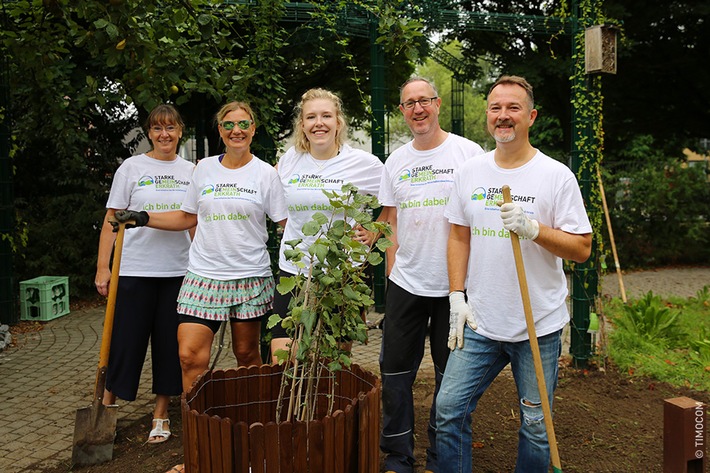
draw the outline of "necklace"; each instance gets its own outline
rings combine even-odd
[[[328,163],[331,159],[339,155],[340,153],[340,148],[338,148],[335,154],[325,159],[318,159],[314,157],[311,153],[307,153],[313,163],[318,169],[319,170],[323,169]]]

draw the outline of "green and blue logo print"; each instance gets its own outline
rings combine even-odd
[[[138,181],[138,186],[141,187],[149,186],[154,184],[154,180],[152,176],[142,176]]]

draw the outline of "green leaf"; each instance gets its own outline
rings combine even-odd
[[[272,314],[268,319],[267,325],[267,329],[271,329],[280,323],[282,319],[280,315],[278,314]]]
[[[310,221],[303,225],[302,230],[305,236],[315,236],[321,229],[321,224],[315,221]]]
[[[317,212],[313,214],[312,219],[316,222],[321,226],[327,224],[329,220],[327,216],[320,212]]]
[[[297,277],[281,277],[278,286],[277,284],[277,289],[280,294],[284,295],[292,291],[296,287],[296,283]]]

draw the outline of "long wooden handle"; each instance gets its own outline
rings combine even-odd
[[[600,170],[597,168],[597,173],[599,188],[603,206],[603,209],[610,239],[612,252],[619,284],[621,297],[623,302],[626,303],[627,299],[620,266],[612,228],[608,206],[606,199]]]
[[[530,300],[525,271],[519,238],[517,234],[511,231],[510,235],[522,299],[527,328],[534,364],[537,381],[544,417],[553,468],[554,473],[562,472],[552,418],[551,410],[544,376],[544,372],[537,338]],[[507,203],[512,202],[510,190],[509,186],[505,185],[502,187],[504,202]]]
[[[101,341],[100,353],[95,385],[94,400],[101,399],[104,391],[106,378],[106,372],[109,359],[117,293],[122,252],[126,223],[135,223],[130,221],[128,222],[118,222],[118,230],[114,247],[114,251],[110,282]]]

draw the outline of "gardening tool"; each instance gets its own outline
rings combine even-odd
[[[600,193],[607,226],[613,255],[620,288],[620,292],[622,300],[625,304],[627,302],[626,293],[623,281],[613,233],[611,224],[610,215],[606,199],[600,170],[597,168],[597,174]]]
[[[103,406],[103,401],[113,324],[123,243],[126,225],[135,222],[117,222],[118,230],[115,244],[109,289],[104,321],[99,360],[92,404],[88,407],[78,409],[76,413],[75,428],[73,442],[72,463],[76,465],[93,465],[111,460],[116,429],[118,405]]]
[[[534,364],[539,393],[540,395],[548,441],[550,447],[551,459],[554,473],[562,473],[561,465],[559,456],[550,407],[542,363],[534,322],[527,283],[519,238],[517,234],[511,231],[510,235],[522,299],[527,328]],[[502,187],[504,203],[512,203],[510,190],[509,186],[505,185]]]

